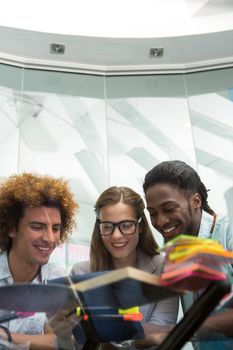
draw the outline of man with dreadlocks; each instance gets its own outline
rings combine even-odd
[[[173,160],[160,163],[150,170],[145,177],[143,187],[146,198],[147,206],[153,227],[161,233],[166,243],[177,235],[184,234],[197,236],[201,238],[208,238],[217,240],[227,250],[233,251],[233,228],[227,216],[218,216],[210,207],[207,200],[208,196],[208,191],[195,170],[183,161]],[[208,329],[208,335],[215,336],[217,330],[217,336],[215,340],[220,340],[218,344],[215,341],[212,345],[216,346],[220,344],[220,349],[232,349],[233,342],[231,342],[233,335],[233,311],[231,310],[208,318],[205,323],[205,330]],[[233,270],[232,264],[225,265],[225,271],[231,274]],[[182,302],[184,310],[189,306],[185,297]],[[205,341],[199,344],[199,349],[207,349]],[[211,341],[209,345],[211,349]],[[224,338],[226,336],[231,338]]]
[[[215,239],[227,250],[233,251],[233,236],[232,227],[227,216],[223,217],[217,216],[215,212],[210,208],[207,201],[208,193],[197,172],[191,167],[183,161],[176,160],[172,161],[166,161],[157,165],[146,174],[143,186],[147,203],[147,208],[150,214],[151,222],[155,229],[159,231],[164,238],[165,242],[168,241],[178,235],[183,234],[198,236],[201,238],[210,238]],[[227,268],[229,272],[233,271],[232,266],[229,264]]]
[[[65,275],[63,269],[58,268],[55,264],[49,263],[50,256],[54,249],[62,242],[66,241],[71,233],[75,223],[75,215],[77,204],[69,188],[67,181],[47,176],[36,175],[28,173],[11,176],[3,181],[0,186],[0,286],[5,286],[11,284],[21,282],[44,283],[48,280]],[[38,313],[28,318],[12,320],[0,326],[0,338],[5,338],[16,344],[21,343],[30,343],[30,350],[55,349],[55,337],[50,328],[45,314]],[[2,310],[0,316],[2,316],[7,312]]]

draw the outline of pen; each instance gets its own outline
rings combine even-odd
[[[70,317],[70,316],[75,314],[79,317],[83,317],[81,316],[85,315],[85,311],[95,310],[97,309],[102,311],[102,313],[106,310],[110,311],[109,310],[109,307],[91,307],[91,308],[89,307],[85,309],[86,308],[82,308],[78,307],[77,308],[72,310],[65,315],[64,318],[66,318]],[[118,313],[122,314],[122,309],[117,309]],[[134,312],[130,312],[128,311],[130,310],[126,310],[129,312],[124,312],[127,313],[136,313]]]
[[[96,314],[90,313],[92,314],[86,314],[84,309],[83,311],[80,307],[78,307],[70,312],[64,317],[67,318],[73,314],[77,314],[77,316],[82,317],[84,321],[91,319],[111,320],[115,319],[127,321],[140,321],[144,318],[143,317],[142,313],[139,312],[139,308],[135,307],[130,309],[118,309],[118,313],[116,314],[103,314],[105,313],[100,314]]]
[[[118,314],[94,314],[90,315],[86,314],[83,315],[83,319],[84,321],[88,321],[89,319],[98,320],[118,320],[129,321],[133,321],[137,322],[142,321],[143,317],[142,313],[137,313],[139,314],[126,314],[122,315]]]

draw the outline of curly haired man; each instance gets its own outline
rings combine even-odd
[[[63,179],[57,179],[50,176],[45,176],[27,173],[11,176],[3,181],[0,185],[0,287],[18,282],[23,282],[44,283],[48,280],[64,275],[64,271],[55,265],[49,262],[50,255],[59,244],[67,240],[73,229],[75,224],[75,214],[78,206],[70,190],[67,182]],[[9,336],[9,331],[14,344],[30,342],[30,349],[55,349],[55,336],[52,332],[47,322],[46,315],[39,313],[27,318],[14,320],[3,324]],[[0,329],[0,336],[4,337],[4,329]],[[7,311],[0,311],[1,316]]]

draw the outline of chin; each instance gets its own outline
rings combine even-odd
[[[44,265],[48,263],[49,262],[49,258],[47,259],[45,259],[38,261],[37,262],[38,265]]]
[[[126,253],[124,254],[114,255],[115,259],[120,259],[118,260],[123,259],[124,259],[128,257],[130,255]]]

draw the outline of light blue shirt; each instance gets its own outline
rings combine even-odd
[[[47,323],[47,319],[45,313],[37,313],[30,317],[29,317],[12,320],[3,324],[5,326],[9,329],[10,332],[28,334],[42,334],[44,329],[45,324]],[[47,280],[57,278],[65,275],[65,272],[54,264],[50,263],[41,266],[41,271],[39,275],[31,283],[46,283]],[[8,263],[7,252],[0,252],[0,287],[10,285],[14,283],[9,267]],[[7,310],[0,310],[0,316],[8,314],[13,310],[5,311]]]
[[[198,237],[203,238],[209,238],[213,239],[217,241],[222,245],[225,250],[233,251],[233,226],[228,217],[226,216],[221,216],[217,215],[217,217],[215,225],[212,233],[211,234],[211,230],[213,223],[213,216],[209,214],[204,211],[202,211],[202,215],[200,228],[199,230]],[[226,270],[231,273],[233,272],[233,268],[231,264],[227,264],[228,265],[225,265]]]

